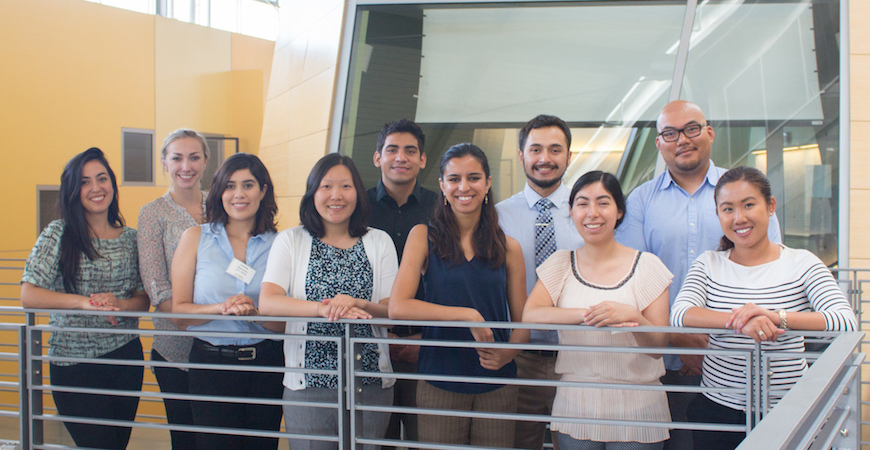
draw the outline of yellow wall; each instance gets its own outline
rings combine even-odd
[[[77,0],[3,0],[0,15],[0,149],[4,153],[0,170],[0,189],[6,194],[0,229],[0,258],[25,258],[37,236],[36,185],[58,185],[63,166],[72,156],[92,146],[102,148],[121,181],[121,128],[134,128],[155,130],[155,187],[120,186],[120,206],[129,226],[135,227],[141,206],[164,193],[169,183],[159,164],[159,148],[163,138],[172,130],[187,126],[204,132],[239,137],[240,151],[259,152],[264,105],[274,49],[273,42]],[[0,301],[0,305],[16,305],[21,270],[0,270],[0,296],[14,300]],[[162,414],[161,402],[143,402],[140,414]],[[11,364],[2,364],[0,373],[15,372]],[[15,338],[7,333],[0,335],[0,342],[8,342]],[[2,395],[2,403],[15,403],[14,399]],[[146,370],[146,384],[154,379]],[[0,266],[22,265],[0,261]],[[142,341],[148,351],[150,338]],[[141,327],[150,328],[150,322],[144,321]],[[3,321],[16,319],[4,316]]]
[[[304,191],[308,173],[316,161],[326,153],[328,131],[333,103],[337,60],[345,2],[338,0],[322,0],[315,2],[303,0],[290,0],[282,2],[278,40],[275,48],[271,77],[265,108],[260,155],[272,174],[279,208],[279,229],[299,225],[298,206]]]
[[[119,177],[121,168],[121,128],[155,129],[157,152],[164,136],[180,126],[240,138],[240,150],[256,153],[260,146],[264,100],[271,69],[273,42],[77,0],[4,0],[0,20],[0,60],[0,147],[5,155],[0,170],[1,190],[18,195],[8,196],[0,234],[0,251],[20,250],[14,256],[26,255],[36,238],[36,185],[57,185],[63,165],[72,156],[94,145],[103,149]],[[130,226],[135,226],[140,207],[165,192],[168,182],[155,156],[155,187],[120,187],[121,210]]]
[[[8,197],[0,238],[0,250],[31,249],[36,236],[36,185],[58,185],[62,166],[70,157],[92,146],[103,148],[115,170],[120,170],[121,127],[154,129],[154,20],[143,20],[143,15],[75,0],[50,0],[35,2],[24,0],[4,0],[3,12],[0,16],[0,69],[0,121],[2,128],[0,143],[4,156],[0,176],[0,190],[19,194]],[[134,219],[138,212],[135,206],[125,201],[121,204],[125,217]],[[127,193],[122,188],[121,199]]]

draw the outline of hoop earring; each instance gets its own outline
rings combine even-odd
[[[443,197],[445,207],[446,206],[448,206],[448,202],[446,198],[447,197]]]
[[[488,196],[485,196],[484,204],[488,204]]]

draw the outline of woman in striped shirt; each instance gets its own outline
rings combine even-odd
[[[757,342],[762,344],[762,351],[804,352],[804,339],[798,335],[782,336],[786,329],[844,331],[857,329],[855,314],[827,267],[813,254],[805,250],[789,248],[769,241],[767,231],[769,218],[775,212],[776,200],[771,196],[769,180],[755,168],[739,167],[725,173],[717,184],[714,195],[718,216],[724,233],[719,251],[707,251],[694,262],[672,307],[670,320],[674,326],[683,326],[726,329],[731,331],[709,336],[710,349],[752,350]],[[747,401],[743,393],[706,392],[689,405],[689,418],[694,422],[746,424]],[[743,356],[707,355],[704,360],[702,386],[716,388],[745,388],[747,359]],[[804,358],[771,359],[769,380],[771,404],[776,404],[807,368]],[[692,433],[695,442],[711,449],[734,449],[744,437],[743,433],[696,431]]]

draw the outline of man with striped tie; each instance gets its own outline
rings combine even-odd
[[[517,240],[521,245],[526,266],[527,295],[537,283],[536,267],[558,249],[576,249],[584,244],[570,216],[569,203],[570,187],[562,184],[562,177],[567,169],[570,157],[571,132],[565,122],[555,116],[539,115],[530,121],[520,130],[518,156],[527,178],[527,183],[522,191],[496,205],[500,225],[506,234]],[[522,351],[515,359],[519,379],[558,379],[555,372],[556,352],[551,350]],[[556,387],[520,387],[517,412],[523,414],[550,414]],[[517,421],[514,448],[529,449],[542,449],[547,421],[541,422]],[[530,344],[558,344],[558,339],[556,331],[542,331],[532,330]]]

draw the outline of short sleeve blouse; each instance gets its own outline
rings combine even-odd
[[[78,276],[74,284],[76,292],[68,292],[86,296],[95,293],[110,293],[119,299],[129,299],[136,291],[144,291],[139,273],[136,230],[125,226],[120,236],[114,239],[92,239],[93,244],[100,256],[92,261],[81,254]],[[60,266],[60,244],[64,228],[64,220],[55,220],[48,225],[40,235],[27,260],[22,281],[57,292],[65,293]],[[67,331],[55,331],[49,340],[49,355],[58,357],[95,358],[110,352],[137,338],[134,334],[90,333]],[[98,316],[67,313],[51,313],[50,324],[57,327],[138,329],[138,318],[118,317],[116,325],[112,325],[104,316]],[[57,365],[62,366],[75,364],[68,362],[52,362]]]
[[[642,311],[661,295],[670,284],[673,276],[659,259],[651,253],[638,252],[630,270],[620,282],[611,286],[600,286],[585,280],[577,268],[574,251],[562,250],[555,253],[537,269],[538,276],[558,308],[586,308],[604,301],[611,301],[630,305]],[[568,387],[558,387],[552,415],[569,417],[666,422],[670,420],[666,393],[662,391],[649,391]],[[562,374],[563,381],[660,385],[659,378],[665,373],[663,361],[646,354],[631,353],[581,352],[560,351],[557,358],[556,372]],[[553,422],[551,429],[565,433],[577,439],[611,442],[635,441],[648,443],[661,441],[668,438],[668,431],[664,428],[614,426],[560,423]],[[578,329],[558,331],[560,344],[623,347],[638,347],[634,333],[626,332],[616,333]]]

